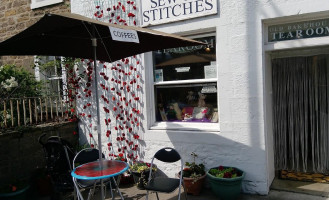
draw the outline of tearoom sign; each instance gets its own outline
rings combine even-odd
[[[305,21],[300,22],[284,24],[269,26],[268,29],[268,41],[271,42],[300,39],[318,37],[329,36],[329,19],[321,19],[317,20]]]
[[[217,14],[217,0],[141,0],[142,18],[142,26],[154,25],[183,20],[191,18],[202,17],[208,15]]]

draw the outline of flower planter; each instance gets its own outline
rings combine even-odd
[[[146,171],[140,172],[135,172],[133,171],[131,172],[133,176],[134,181],[137,186],[137,188],[143,190],[145,189],[145,185],[147,184],[149,176],[149,172],[151,171],[147,170]],[[153,170],[152,175],[154,172]]]
[[[3,200],[23,200],[27,199],[27,192],[30,187],[30,185],[27,185],[21,189],[18,190],[14,192],[6,193],[0,193],[0,199]]]
[[[233,178],[222,178],[216,177],[210,174],[208,170],[207,175],[212,191],[222,200],[233,200],[237,198],[240,194],[241,190],[242,181],[245,176],[245,173],[241,170],[237,168],[235,168],[236,170],[240,172],[241,176]]]
[[[184,177],[183,179],[184,187],[186,191],[186,193],[194,195],[199,195],[203,187],[203,185],[205,180],[206,174],[195,180],[194,178],[190,178]]]
[[[130,167],[130,171],[133,176],[134,181],[137,186],[137,188],[143,190],[145,189],[145,184],[146,186],[148,181],[150,170],[150,168],[151,164],[140,161],[135,163]],[[152,170],[152,177],[154,177],[157,167],[154,163],[153,165]]]

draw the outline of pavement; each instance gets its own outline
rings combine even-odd
[[[268,195],[246,194],[241,193],[237,200],[329,200],[329,184],[323,183],[316,183],[296,181],[289,181],[285,180],[275,179],[272,184],[270,191]],[[146,190],[140,190],[134,184],[124,185],[120,184],[120,190],[125,200],[146,200]],[[195,196],[188,194],[187,197],[188,200],[220,200],[210,189],[205,187],[199,195]],[[160,200],[178,200],[178,189],[172,193],[169,194],[159,193]],[[73,200],[72,193],[66,194],[64,198],[45,197],[37,198],[33,198],[31,199],[44,200]],[[99,190],[96,190],[94,197],[92,199],[98,200],[101,199]],[[157,200],[155,193],[150,193],[149,200]],[[108,200],[112,199],[111,194],[107,189],[106,198],[104,199]],[[114,190],[115,200],[119,200],[120,198],[119,194]],[[186,200],[183,188],[182,190],[183,192],[181,196],[181,200]],[[86,200],[88,191],[84,191],[83,195]]]
[[[329,198],[312,194],[306,194],[298,192],[287,191],[277,190],[272,189],[267,196],[252,194],[241,194],[237,200],[329,200]],[[145,200],[146,195],[146,191],[138,189],[135,185],[130,185],[128,186],[120,187],[120,190],[125,200]],[[187,200],[220,200],[215,195],[210,189],[204,188],[200,195],[196,196],[191,195],[187,195]],[[178,200],[178,189],[172,193],[168,194],[159,193],[159,200]],[[149,200],[157,200],[155,193],[150,193]],[[100,199],[100,192],[96,192],[96,193],[93,199]],[[121,199],[117,192],[115,193],[115,200]],[[106,200],[110,200],[111,198],[110,193],[107,193]],[[181,198],[183,200],[185,200],[185,195],[186,194],[182,193]]]

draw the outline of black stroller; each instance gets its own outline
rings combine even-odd
[[[43,147],[45,155],[46,163],[46,171],[48,175],[50,175],[55,192],[56,193],[64,193],[69,192],[74,190],[73,180],[70,174],[72,170],[72,161],[75,155],[71,144],[67,141],[60,137],[56,136],[52,136],[47,139],[45,139],[46,134],[44,134],[39,137],[38,141]]]

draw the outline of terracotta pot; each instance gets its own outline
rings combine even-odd
[[[183,181],[186,192],[186,193],[194,195],[199,195],[203,187],[204,182],[205,180],[206,174],[200,177],[196,180],[193,178],[189,178],[183,177]]]

